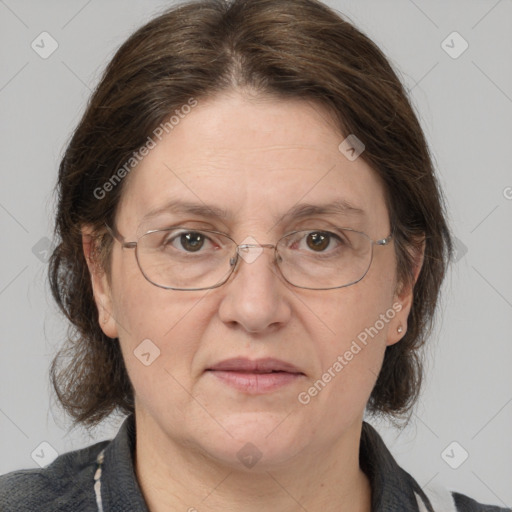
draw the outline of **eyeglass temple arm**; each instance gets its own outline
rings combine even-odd
[[[375,244],[380,245],[388,245],[393,237],[394,237],[395,231],[395,225],[393,225],[391,231],[391,232],[388,237],[375,241]]]
[[[375,244],[378,245],[388,245],[391,240],[393,236],[393,233],[391,233],[388,237],[375,241]]]
[[[104,224],[107,230],[112,237],[120,242],[123,248],[132,248],[136,247],[137,243],[138,242],[126,242],[124,237],[119,233],[115,227],[116,226],[109,226],[105,221]]]

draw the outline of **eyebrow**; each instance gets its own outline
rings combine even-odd
[[[298,219],[315,215],[327,215],[340,214],[355,217],[367,217],[366,211],[352,204],[344,199],[338,199],[325,204],[314,204],[306,203],[296,204],[280,217],[274,219],[277,223],[291,218]],[[213,218],[223,220],[232,219],[232,214],[227,210],[213,204],[197,203],[189,202],[178,200],[174,200],[145,214],[141,221],[146,221],[164,213],[173,213],[188,214],[208,218]]]
[[[339,199],[325,204],[319,205],[304,203],[296,205],[283,215],[279,220],[283,220],[289,218],[301,218],[316,215],[325,215],[340,214],[358,217],[366,217],[366,212],[362,209],[353,205],[345,199]]]

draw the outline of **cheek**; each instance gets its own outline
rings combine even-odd
[[[322,340],[327,338],[325,345],[331,355],[334,351],[337,354],[349,349],[353,341],[358,341],[360,345],[370,349],[385,343],[390,321],[394,318],[395,314],[391,298],[392,294],[390,282],[384,283],[377,283],[369,278],[365,283],[364,279],[355,285],[341,290],[331,297],[325,297],[323,301],[316,306],[321,313],[320,318],[324,327],[321,331],[329,333],[327,337],[321,336]]]
[[[172,328],[173,316],[180,316],[180,311],[175,312],[177,299],[173,298],[172,291],[159,288],[153,285],[145,279],[137,264],[134,251],[127,250],[123,253],[118,253],[114,255],[112,279],[113,283],[113,306],[115,318],[119,327],[120,337],[126,345],[130,344],[133,348],[144,339],[148,338],[158,343],[164,334]]]
[[[159,348],[161,359],[169,362],[172,367],[176,367],[180,361],[186,361],[192,357],[201,333],[206,316],[197,317],[197,312],[201,310],[199,299],[180,295],[176,292],[143,285],[137,291],[125,288],[119,297],[116,305],[117,319],[120,326],[120,338],[126,350],[137,350],[138,345],[145,340],[149,340]]]
[[[321,367],[312,380],[312,387],[306,392],[312,399],[324,404],[326,408],[335,407],[333,414],[344,412],[336,407],[343,405],[342,409],[346,412],[352,408],[362,411],[373,388],[382,364],[390,324],[396,314],[392,306],[392,280],[376,279],[377,275],[368,273],[364,279],[355,285],[338,291],[316,303],[309,302],[312,311],[321,311],[316,320],[311,315],[308,329]]]
[[[165,416],[170,422],[178,424],[190,398],[189,391],[193,384],[194,357],[198,350],[204,323],[195,313],[200,310],[199,298],[185,298],[170,291],[155,288],[136,292],[131,289],[124,289],[118,303],[120,318],[123,327],[120,331],[120,343],[126,368],[135,393],[139,409],[148,411],[152,417],[160,417],[165,410]]]
[[[175,394],[179,389],[178,382],[187,387],[190,380],[190,370],[207,316],[198,317],[197,312],[201,310],[201,305],[205,292],[190,293],[161,289],[148,282],[139,270],[133,255],[126,254],[120,258],[113,274],[113,299],[114,313],[118,328],[120,342],[127,371],[136,391],[140,396],[147,395],[148,399],[157,400],[159,396],[165,396],[155,390],[171,392]]]

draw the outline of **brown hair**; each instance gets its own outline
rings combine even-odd
[[[367,412],[399,418],[411,409],[418,396],[422,380],[422,365],[418,350],[430,334],[441,285],[452,253],[452,239],[445,217],[442,193],[436,180],[429,150],[419,123],[400,81],[378,46],[335,11],[316,0],[199,0],[176,5],[137,30],[119,49],[107,67],[66,150],[59,169],[56,232],[57,245],[50,260],[49,275],[54,298],[71,323],[67,343],[51,363],[50,375],[58,400],[77,423],[92,427],[115,411],[126,413],[134,412],[134,392],[124,364],[118,340],[109,339],[100,328],[88,269],[82,247],[81,226],[90,224],[102,235],[105,221],[112,225],[125,179],[98,198],[98,191],[146,142],[149,135],[192,97],[199,100],[231,88],[245,88],[279,97],[312,100],[331,111],[343,135],[355,134],[366,145],[362,157],[383,180],[397,259],[397,284],[412,284],[414,259],[420,238],[425,237],[425,259],[417,281],[405,336],[397,343],[387,347],[382,368],[367,405]],[[109,237],[105,238],[102,261],[108,275]]]

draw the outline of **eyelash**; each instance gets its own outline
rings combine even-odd
[[[329,243],[328,247],[330,247],[332,241],[336,241],[338,245],[347,245],[348,241],[341,235],[339,235],[330,231],[317,229],[311,230],[302,229],[299,231],[306,231],[307,233],[296,239],[292,239],[291,244],[299,243],[306,239],[306,237],[314,233],[326,235],[329,239]],[[213,243],[212,236],[205,234],[200,230],[186,230],[185,229],[167,236],[162,240],[162,244],[165,248],[169,245],[174,246],[173,241],[180,240],[183,235],[198,234],[204,234],[204,239]],[[328,253],[333,251],[320,251],[318,254]],[[318,252],[312,250],[306,252]],[[185,250],[184,252],[190,252]],[[293,233],[291,232],[287,234]]]

